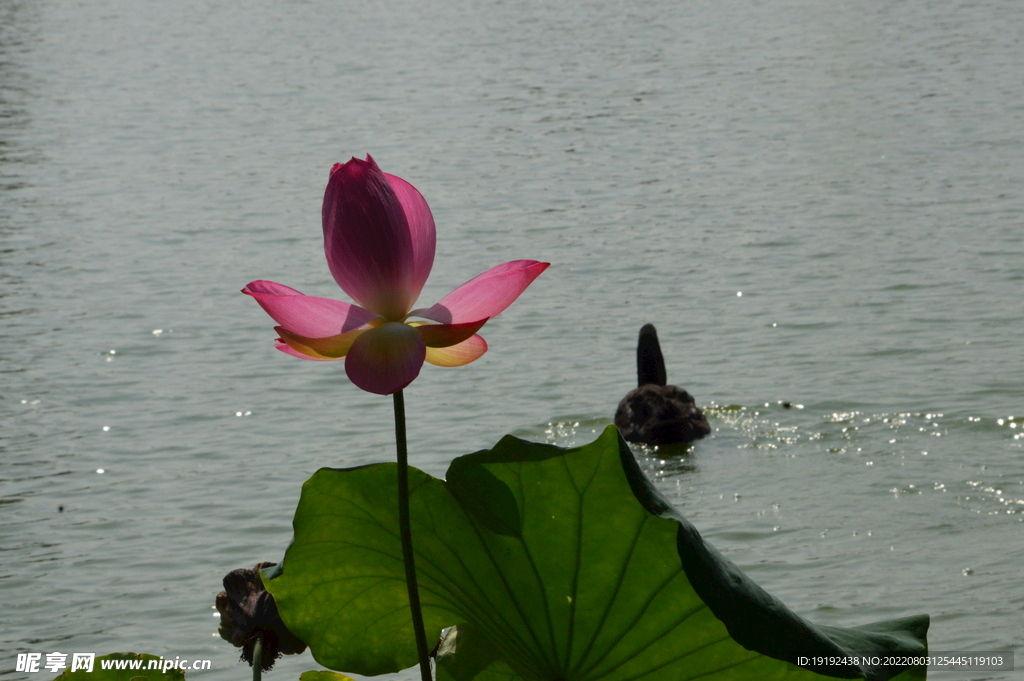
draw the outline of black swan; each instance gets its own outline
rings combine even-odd
[[[667,385],[666,370],[655,327],[651,324],[646,324],[640,329],[637,352],[638,387],[627,394],[618,405],[615,417],[615,424],[626,441],[655,445],[665,445],[691,442],[710,434],[711,429],[704,415],[696,405],[693,397],[685,390],[673,385]]]

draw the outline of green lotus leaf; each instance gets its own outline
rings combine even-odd
[[[509,667],[499,656],[497,649],[491,645],[470,625],[462,625],[446,630],[436,652],[437,669],[436,681],[519,681],[523,678]]]
[[[299,681],[353,681],[350,677],[334,672],[322,670],[304,671],[300,676]]]
[[[148,654],[139,654],[127,652],[99,656],[95,658],[92,671],[81,669],[70,671],[70,655],[67,662],[69,668],[65,671],[53,681],[184,681],[186,675],[179,669],[172,669],[162,672],[163,658]],[[153,669],[149,668],[150,660],[160,664]]]
[[[609,427],[594,443],[570,450],[505,437],[493,449],[454,459],[444,482],[410,468],[410,500],[416,565],[428,639],[436,640],[444,628],[456,626],[438,647],[438,681],[643,681],[865,678],[874,681],[924,679],[925,667],[888,667],[863,657],[925,654],[927,615],[853,628],[815,626],[788,610],[705,542],[644,475],[614,427]],[[345,470],[321,469],[305,484],[294,521],[295,536],[282,564],[263,576],[289,629],[308,644],[317,662],[329,668],[368,675],[392,672],[415,665],[416,656],[398,532],[395,464],[379,464]],[[813,665],[813,658],[856,658],[856,665]]]

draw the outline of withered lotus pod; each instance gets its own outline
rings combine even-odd
[[[288,630],[281,619],[274,599],[264,588],[260,573],[263,568],[277,565],[271,562],[260,562],[251,569],[236,569],[227,574],[223,580],[224,590],[216,596],[216,607],[222,617],[218,632],[223,639],[242,649],[241,657],[252,667],[256,641],[262,638],[262,671],[269,671],[273,666],[275,661],[284,654],[298,654],[305,650],[306,644]]]

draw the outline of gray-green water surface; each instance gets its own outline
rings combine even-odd
[[[212,662],[212,670],[188,675],[208,681],[247,678],[236,651],[217,637],[212,601],[226,571],[283,555],[301,483],[318,468],[393,459],[391,401],[354,389],[339,364],[301,362],[274,351],[272,321],[238,289],[254,278],[276,280],[309,294],[345,299],[329,276],[321,246],[320,203],[330,165],[366,153],[422,190],[438,224],[438,252],[424,305],[492,265],[523,257],[554,263],[521,299],[482,330],[491,350],[460,370],[428,367],[406,393],[413,464],[441,476],[451,458],[489,446],[506,433],[569,446],[594,438],[635,381],[635,335],[645,321],[658,325],[671,379],[690,390],[708,411],[714,433],[682,457],[640,451],[643,466],[711,542],[766,589],[813,622],[846,626],[924,612],[932,614],[931,650],[1020,650],[1024,618],[1024,4],[1003,2],[469,2],[96,2],[0,0],[0,679],[44,678],[15,672],[17,653],[136,651]],[[291,679],[316,665],[308,654],[284,660],[272,678]],[[1011,679],[1012,673],[935,674],[944,679]]]

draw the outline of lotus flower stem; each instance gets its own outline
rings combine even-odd
[[[421,673],[422,681],[431,681],[431,674],[429,657],[418,590],[412,543],[409,500],[408,467],[408,459],[405,420],[404,398],[402,389],[394,393],[394,405],[398,468],[397,472],[400,534],[410,606]]]
[[[253,653],[253,661],[252,665],[253,675],[253,681],[261,681],[263,649],[262,642],[262,635],[258,635],[255,641]]]

